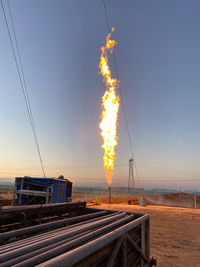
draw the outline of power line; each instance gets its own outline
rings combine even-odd
[[[121,90],[119,85],[119,92],[121,100],[123,110],[125,121],[128,137],[131,151],[132,157],[134,157],[133,148],[129,130],[127,118],[125,108],[122,95]],[[108,31],[109,33],[110,31],[110,27],[108,17],[107,8],[106,10],[105,0],[101,0],[103,1],[103,3],[105,14],[106,20]],[[112,56],[113,54],[113,59],[116,75],[118,82],[119,80],[119,74],[117,68],[116,60],[115,55],[113,50]]]
[[[10,42],[14,58],[15,63],[17,70],[22,91],[24,97],[25,103],[27,110],[34,138],[40,162],[43,175],[45,178],[45,173],[42,159],[40,149],[36,131],[35,125],[32,113],[29,97],[28,91],[27,89],[25,77],[22,65],[21,57],[17,40],[16,33],[12,16],[9,0],[7,0],[9,12],[11,20],[12,28],[13,30],[15,43],[18,57],[19,61],[19,65],[17,59],[15,52],[14,46],[11,35],[9,27],[7,18],[3,4],[3,0],[0,0],[1,2],[1,6],[3,13],[6,26]],[[20,74],[20,70],[21,68],[21,72]],[[20,64],[20,68],[19,66]]]
[[[119,88],[119,93],[122,105],[126,127],[127,132],[129,141],[130,148],[131,152],[135,167],[137,176],[139,181],[139,177],[137,168],[135,160],[133,147],[131,139],[130,134],[128,123],[126,112],[126,111],[122,95],[121,90],[119,85],[118,90]],[[112,32],[110,30],[110,26],[108,17],[108,13],[106,7],[105,0],[102,0],[104,8],[105,15],[108,31],[108,32]],[[113,55],[113,59],[115,71],[118,82],[119,80],[119,75],[117,67],[115,55],[114,50],[112,54]]]
[[[9,13],[10,15],[12,27],[14,35],[14,38],[16,46],[18,56],[21,72],[24,85],[24,88],[23,93],[26,103],[28,106],[28,112],[30,116],[29,117],[31,125],[32,128],[35,141],[38,153],[41,166],[44,177],[45,177],[44,169],[40,151],[38,139],[36,130],[35,125],[33,118],[30,102],[25,77],[22,64],[21,56],[19,51],[18,40],[17,42],[16,32],[15,30],[13,18],[10,6],[9,0],[7,0]]]

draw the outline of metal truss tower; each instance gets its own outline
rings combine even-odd
[[[128,187],[128,193],[129,193],[133,192],[135,188],[135,184],[134,171],[134,162],[132,157],[130,160],[129,158],[129,172]]]

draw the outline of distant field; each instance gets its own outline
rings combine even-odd
[[[139,204],[141,200],[141,196],[145,197],[144,198],[144,203],[148,205],[175,206],[179,207],[183,207],[194,208],[194,195],[189,193],[168,193],[152,192],[141,190],[137,190],[131,193],[128,193],[127,188],[112,188],[111,192],[112,194],[112,203],[120,203],[127,204],[128,202],[135,205]],[[73,201],[82,201],[91,202],[95,200],[99,203],[108,203],[108,190],[103,188],[89,188],[73,187],[72,197]],[[3,205],[7,205],[11,204],[12,194],[13,190],[13,186],[9,185],[0,185],[0,203]],[[197,208],[200,208],[200,196],[197,194],[196,199]]]
[[[194,208],[194,195],[189,193],[182,192],[178,193],[150,193],[147,191],[138,191],[131,193],[133,194],[128,194],[127,190],[112,189],[112,203],[115,204],[121,203],[126,204],[130,203],[138,205],[141,200],[141,196],[145,197],[144,198],[144,204],[149,205],[155,205],[168,206],[181,207]],[[78,188],[73,191],[73,196],[72,196],[74,201],[82,201],[93,202],[94,200],[99,201],[102,203],[108,203],[108,190],[102,190],[82,188],[82,189]],[[196,194],[196,207],[200,209],[200,196]]]
[[[13,186],[9,185],[4,185],[0,184],[0,194],[4,194],[10,192],[14,191],[13,190]]]
[[[0,185],[0,204],[4,206],[11,205],[11,201],[13,196],[13,186],[7,185]]]
[[[156,205],[180,207],[193,208],[195,199],[193,194],[186,193],[182,192],[178,193],[166,194],[161,194],[151,195],[145,196],[146,202],[146,204],[151,205]],[[200,196],[198,195],[196,195],[196,208],[200,208]]]

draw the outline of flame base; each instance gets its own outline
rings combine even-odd
[[[105,176],[108,184],[110,185],[112,183],[113,171],[112,169],[105,169]]]

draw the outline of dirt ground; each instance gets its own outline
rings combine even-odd
[[[159,267],[166,267],[173,266],[182,267],[187,266],[196,267],[200,267],[200,209],[183,208],[156,206],[151,206],[141,207],[137,205],[113,204],[103,204],[98,208],[106,209],[110,209],[142,213],[150,215],[151,239],[151,255],[155,257],[157,261]]]

